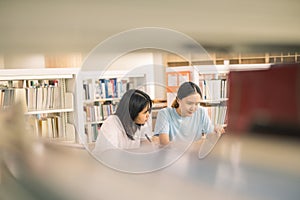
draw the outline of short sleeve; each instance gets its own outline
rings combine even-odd
[[[167,110],[163,109],[159,111],[157,117],[155,125],[154,134],[154,135],[158,135],[162,133],[166,133],[169,134],[169,122],[167,114]]]

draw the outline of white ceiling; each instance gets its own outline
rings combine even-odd
[[[100,42],[113,35],[129,29],[141,27],[160,27],[172,29],[184,33],[198,41],[202,45],[228,51],[239,51],[251,48],[256,50],[278,48],[299,50],[300,42],[300,0],[253,0],[249,1],[235,0],[205,0],[187,0],[183,1],[173,0],[158,0],[144,1],[133,0],[129,1],[121,0],[55,0],[51,1],[31,0],[0,0],[0,49],[4,54],[25,53],[55,53],[76,52],[87,53]]]

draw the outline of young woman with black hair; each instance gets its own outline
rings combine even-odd
[[[100,153],[106,150],[118,148],[119,149],[131,149],[140,147],[140,140],[143,135],[142,131],[142,127],[148,120],[152,107],[152,102],[149,96],[144,92],[140,90],[135,89],[131,89],[126,92],[122,97],[118,105],[115,113],[107,118],[102,125],[100,131],[97,138],[95,147],[93,151],[95,153]]]
[[[210,133],[215,132],[220,133],[224,133],[224,129],[222,127],[213,125],[211,121],[205,108],[200,106],[202,95],[200,88],[193,82],[185,82],[178,88],[177,96],[171,106],[160,110],[157,116],[155,128],[154,135],[159,137],[159,141],[161,145],[167,145],[171,141],[176,141],[180,140],[187,141],[194,141],[200,139],[203,133]]]

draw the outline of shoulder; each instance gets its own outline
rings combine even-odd
[[[205,107],[201,106],[200,105],[196,112],[197,114],[198,115],[202,117],[205,117],[207,114],[207,109]]]
[[[108,122],[116,121],[120,121],[118,116],[116,115],[109,115],[106,119],[105,121]]]
[[[159,111],[158,113],[166,115],[168,115],[172,114],[173,111],[174,113],[174,108],[167,107],[165,108],[164,108],[160,110]]]
[[[112,127],[110,126],[114,126],[118,125],[116,126],[122,125],[120,120],[118,116],[116,115],[109,115],[105,120],[102,126],[108,126]]]
[[[170,121],[174,120],[178,118],[176,111],[176,109],[175,108],[167,107],[168,108],[164,108],[159,111],[157,117],[157,121],[161,121],[162,123],[167,122],[172,122]]]
[[[157,118],[158,117],[159,119],[163,119],[162,118],[166,120],[172,118],[173,118],[175,110],[175,108],[167,107],[162,109],[158,112]]]

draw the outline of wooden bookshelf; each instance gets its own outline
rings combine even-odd
[[[212,64],[217,65],[223,65],[226,61],[229,64],[278,64],[289,63],[287,64],[296,63],[300,63],[300,53],[298,52],[283,53],[283,52],[276,53],[272,52],[260,53],[221,53],[211,52],[209,54],[212,60],[201,60],[203,61],[195,60],[185,60],[179,57],[174,56],[166,56],[165,60],[166,66],[171,67],[189,66],[202,65],[208,65]]]

